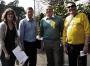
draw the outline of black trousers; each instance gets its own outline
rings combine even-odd
[[[13,53],[12,54],[12,50],[9,54],[10,54],[10,59],[8,61],[5,57],[5,55],[3,51],[2,50],[1,59],[2,66],[14,66],[15,65],[15,61],[16,59]]]
[[[27,65],[32,66],[36,66],[37,56],[37,52],[36,43],[34,42],[30,42],[24,41],[24,50],[25,52],[29,58],[28,59],[23,66],[29,66]]]
[[[84,46],[84,44],[80,44],[82,45],[69,45],[68,48],[68,54],[69,62],[69,66],[87,66],[87,55],[83,56],[80,56],[80,51],[82,51]]]

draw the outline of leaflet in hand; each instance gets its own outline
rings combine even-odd
[[[28,58],[29,57],[25,54],[24,50],[23,52],[19,46],[18,46],[11,52],[13,52],[19,62],[19,63],[23,65],[26,61]]]

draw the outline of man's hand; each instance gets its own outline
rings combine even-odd
[[[83,50],[86,55],[88,52],[88,45],[84,45],[84,46]]]
[[[68,53],[68,51],[66,47],[64,47],[64,50],[67,55]]]

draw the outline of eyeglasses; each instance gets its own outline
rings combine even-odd
[[[70,7],[72,8],[77,6],[74,5],[70,5],[72,6],[67,6],[67,8],[71,8]]]

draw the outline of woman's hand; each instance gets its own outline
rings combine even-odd
[[[7,53],[5,53],[5,57],[8,61],[10,59],[10,55]]]

